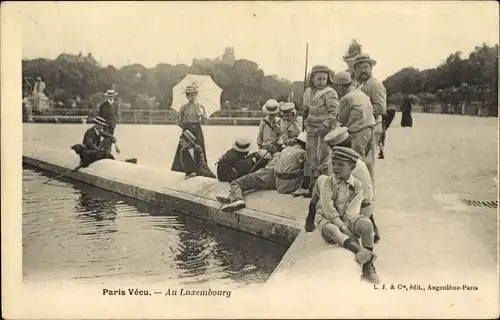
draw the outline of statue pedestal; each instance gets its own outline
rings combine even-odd
[[[33,108],[33,110],[41,111],[45,111],[49,109],[49,99],[42,93],[36,93],[38,94],[33,94],[30,98],[31,103]]]

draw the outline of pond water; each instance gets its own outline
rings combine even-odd
[[[266,282],[286,251],[286,247],[246,234],[189,217],[169,212],[166,208],[149,204],[114,194],[85,184],[67,180],[54,180],[48,184],[42,183],[53,174],[23,165],[23,280],[79,281],[92,283],[136,279],[143,281],[176,283],[186,285],[217,283],[237,287]]]

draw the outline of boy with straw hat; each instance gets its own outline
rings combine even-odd
[[[257,138],[257,144],[259,148],[267,150],[273,154],[281,149],[281,141],[277,141],[277,138],[281,135],[282,129],[282,120],[277,116],[279,112],[279,104],[277,100],[273,99],[269,99],[263,106],[262,109],[267,115],[260,121],[259,130]]]

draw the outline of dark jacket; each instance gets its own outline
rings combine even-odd
[[[230,182],[239,177],[237,166],[237,163],[242,160],[246,157],[248,153],[239,152],[233,149],[230,149],[224,154],[218,162],[217,167],[217,177],[219,181],[224,182]]]
[[[86,146],[84,147],[91,150],[102,150],[100,147],[101,141],[103,136],[97,133],[95,127],[90,127],[92,128],[87,129],[84,135],[82,144]]]
[[[182,148],[180,151],[180,160],[183,172],[185,172],[186,176],[192,173],[196,173],[198,175],[212,178],[216,178],[216,176],[210,169],[207,164],[204,160],[203,152],[200,146],[195,145],[194,150],[194,160],[189,152],[188,148]]]
[[[116,103],[110,104],[107,100],[101,104],[99,108],[99,111],[98,116],[99,116],[105,119],[109,127],[115,127],[117,122],[118,116],[118,109]]]

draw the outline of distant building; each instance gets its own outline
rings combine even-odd
[[[220,56],[214,59],[193,59],[192,64],[192,66],[197,65],[201,66],[205,68],[210,68],[216,64],[221,63],[232,66],[234,63],[236,59],[235,58],[234,48],[232,47],[226,47],[224,53]]]
[[[75,63],[88,63],[94,66],[99,67],[100,67],[100,63],[96,60],[94,58],[92,54],[93,53],[88,53],[87,56],[82,55],[81,51],[78,55],[69,54],[65,53],[60,54],[56,59],[57,60],[62,60]]]

